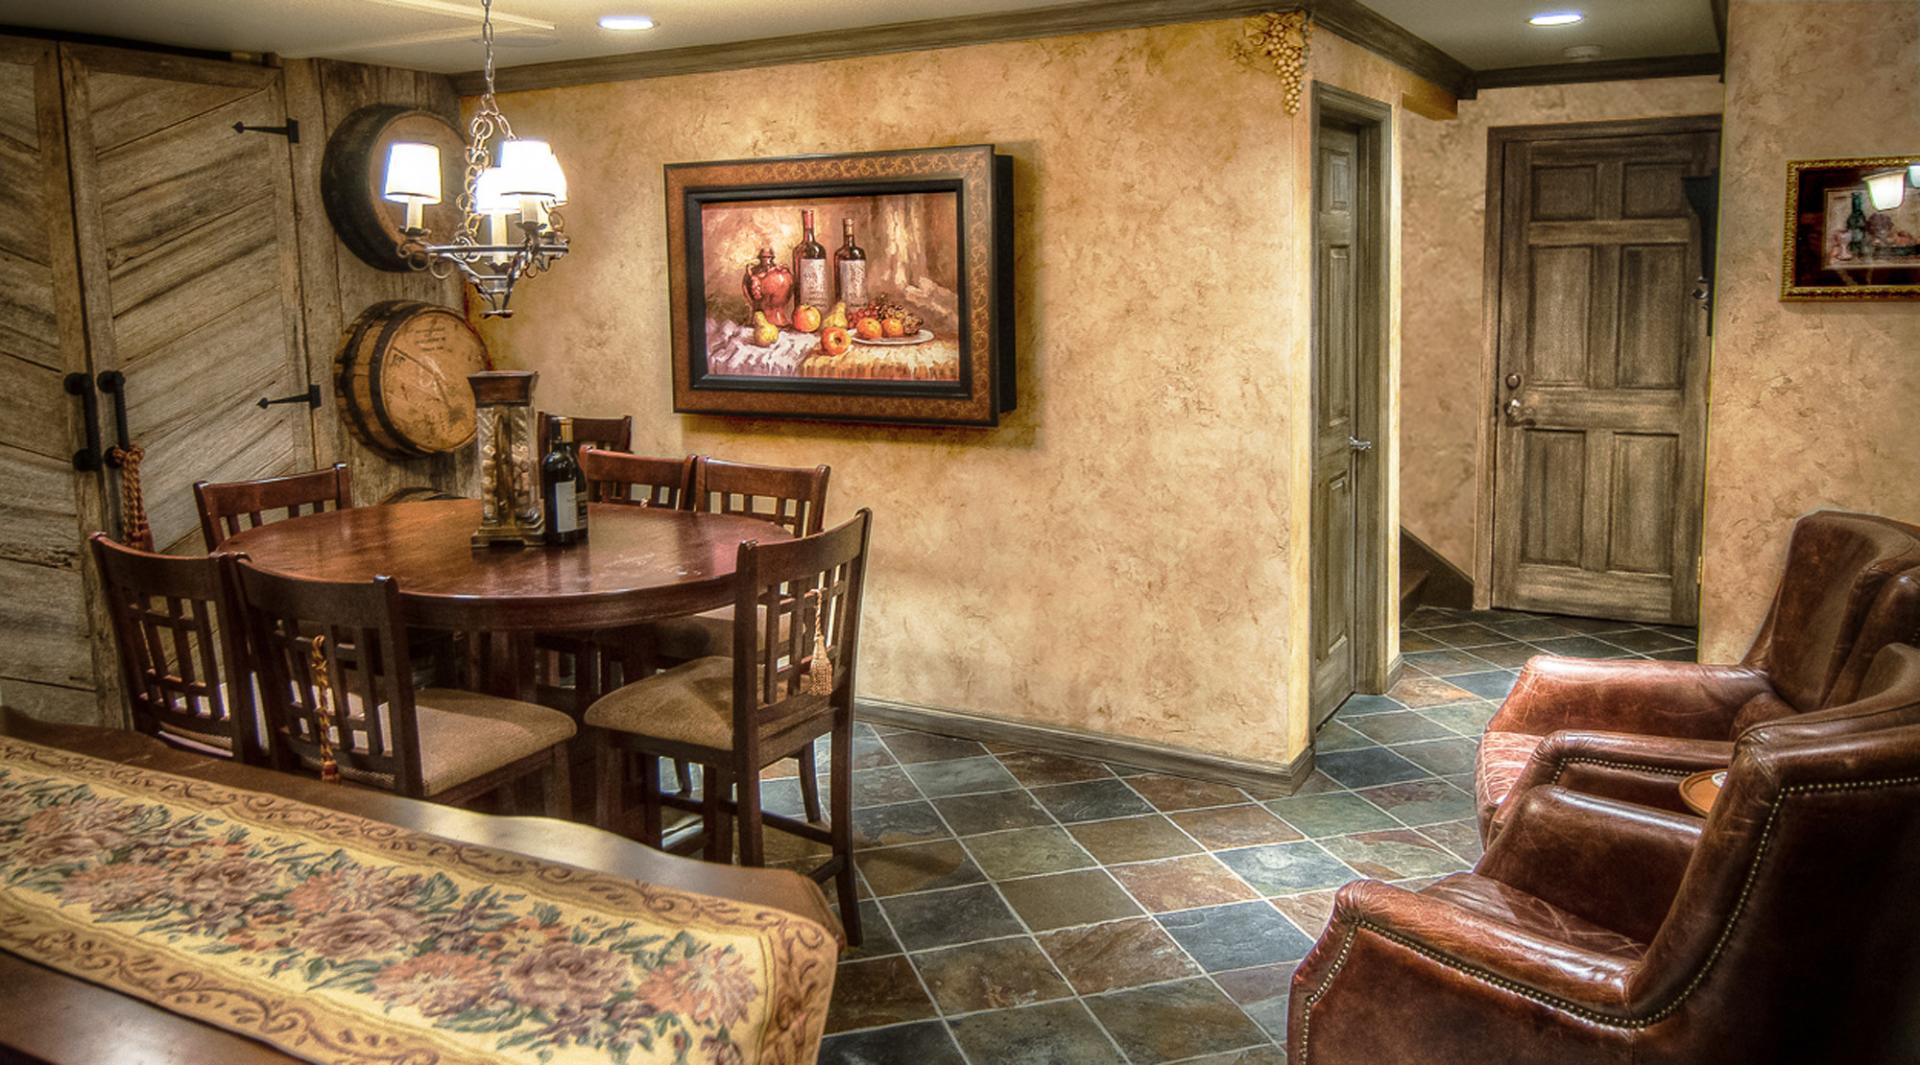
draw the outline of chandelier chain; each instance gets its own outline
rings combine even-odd
[[[410,230],[397,249],[408,265],[443,279],[459,273],[488,304],[485,317],[510,315],[507,305],[516,282],[543,272],[569,249],[564,223],[557,209],[546,209],[544,222],[523,217],[518,226],[525,234],[517,242],[496,231],[483,240],[481,228],[483,218],[478,197],[480,179],[492,163],[491,147],[496,138],[503,142],[517,139],[495,96],[495,31],[491,19],[491,0],[482,0],[483,90],[469,124],[463,185],[457,198],[462,220],[447,244],[428,244],[426,229]]]

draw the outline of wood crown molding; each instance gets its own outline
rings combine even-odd
[[[1360,45],[1465,99],[1473,94],[1473,71],[1451,56],[1354,0],[1084,0],[1074,3],[1015,12],[906,22],[861,29],[858,33],[834,30],[754,40],[510,67],[496,71],[496,91],[511,92],[829,60],[1258,15],[1276,11],[1306,10],[1320,27]],[[484,87],[479,71],[454,75],[453,86],[463,96],[477,95]]]
[[[1720,53],[1702,53],[1693,55],[1669,56],[1504,68],[1482,71],[1474,76],[1476,90],[1498,88],[1695,76],[1721,75],[1725,63]]]
[[[855,720],[983,741],[998,742],[1081,759],[1113,763],[1175,775],[1204,779],[1266,792],[1294,793],[1314,772],[1314,759],[1311,745],[1287,765],[1252,762],[1227,756],[1063,727],[1001,719],[957,710],[862,698],[856,703]]]

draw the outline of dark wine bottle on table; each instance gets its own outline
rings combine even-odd
[[[585,476],[577,460],[572,418],[556,416],[548,454],[543,459],[541,471],[542,499],[546,514],[546,541],[551,544],[570,544],[585,540],[588,533],[588,494]]]

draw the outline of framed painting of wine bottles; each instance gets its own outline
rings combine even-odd
[[[1920,300],[1920,156],[1886,157],[1789,161],[1781,298],[1785,300]]]
[[[990,427],[1015,407],[1011,165],[989,145],[669,165],[666,174],[675,411],[691,413]]]

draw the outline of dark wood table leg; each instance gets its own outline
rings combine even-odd
[[[534,699],[533,669],[535,658],[534,640],[531,633],[495,631],[481,634],[478,641],[480,653],[476,667],[478,689],[488,694],[530,702]]]

